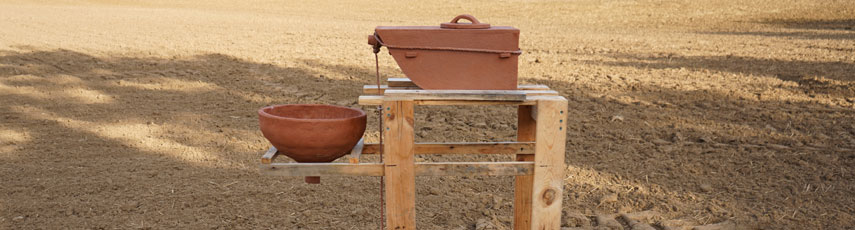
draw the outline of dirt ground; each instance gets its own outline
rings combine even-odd
[[[855,225],[855,8],[853,1],[812,0],[704,1],[677,0],[477,1],[403,2],[353,1],[20,1],[0,1],[0,229],[164,229],[209,228],[232,229],[378,229],[379,223],[378,178],[326,177],[321,185],[306,185],[301,178],[261,177],[256,169],[261,153],[269,146],[257,128],[256,109],[266,105],[288,103],[321,103],[354,106],[363,85],[373,83],[373,57],[365,38],[378,25],[437,25],[463,12],[495,25],[512,25],[521,29],[520,82],[548,85],[569,99],[564,209],[566,226],[589,226],[596,215],[645,211],[661,213],[649,222],[658,228],[666,221],[681,221],[695,225],[729,222],[748,229],[845,229]],[[417,222],[422,229],[507,229],[512,222],[512,177],[442,177],[417,179]],[[499,141],[516,139],[514,107],[430,107],[417,110],[417,141]],[[387,77],[402,77],[391,57],[382,52],[381,71]],[[375,143],[378,134],[372,117],[366,139]],[[502,155],[481,158],[457,157],[450,160],[508,160]],[[417,160],[449,160],[431,155]]]

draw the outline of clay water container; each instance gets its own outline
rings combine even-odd
[[[258,110],[260,128],[265,138],[284,155],[290,157],[298,162],[307,163],[330,162],[349,153],[363,135],[366,127],[366,114],[362,110],[345,107],[329,105],[303,104],[289,104],[264,107]],[[320,183],[320,177],[306,177],[306,183]]]
[[[513,90],[517,88],[518,57],[521,53],[519,46],[519,29],[506,26],[493,26],[479,21],[471,15],[459,15],[449,22],[434,26],[377,26],[374,35],[369,35],[369,43],[378,51],[380,46],[386,46],[405,75],[415,84],[424,89],[507,90]],[[472,23],[462,23],[461,19],[467,20]]]

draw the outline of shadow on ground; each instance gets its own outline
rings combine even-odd
[[[703,34],[724,35],[740,35],[755,36],[772,37],[784,39],[830,40],[835,41],[848,41],[855,40],[855,19],[839,19],[835,20],[766,20],[758,22],[764,25],[770,25],[778,29],[775,30],[743,31],[727,31],[703,32]]]
[[[609,55],[615,60],[597,61],[590,61],[585,64],[635,67],[639,69],[678,69],[683,68],[696,71],[717,71],[758,76],[773,76],[785,81],[798,81],[802,78],[814,76],[849,82],[855,81],[855,66],[852,62],[833,62],[791,60],[782,60],[730,55],[712,56],[684,56],[677,54],[641,54],[620,53]]]
[[[310,67],[286,68],[242,60],[225,55],[211,54],[172,58],[128,57],[100,57],[67,50],[40,50],[0,51],[0,181],[4,182],[0,190],[0,225],[9,228],[75,227],[96,228],[232,228],[242,226],[273,228],[313,228],[335,225],[337,221],[348,221],[348,225],[363,229],[376,228],[375,221],[364,221],[378,218],[375,197],[352,196],[341,189],[357,194],[375,192],[377,180],[332,178],[320,186],[307,186],[298,178],[263,178],[256,173],[255,164],[266,143],[257,130],[255,110],[271,103],[342,103],[339,98],[355,98],[362,84],[355,80],[333,79],[321,76]],[[354,209],[338,209],[337,206],[358,206]]]
[[[304,185],[301,178],[259,178],[254,165],[267,144],[257,131],[255,109],[273,103],[322,103],[354,106],[363,84],[372,83],[373,73],[369,68],[326,64],[304,59],[291,69],[215,54],[173,58],[99,57],[69,50],[0,52],[0,154],[1,226],[12,228],[36,228],[48,223],[66,227],[181,228],[189,227],[228,228],[378,228],[377,178],[325,178],[322,185]],[[849,174],[855,162],[853,110],[806,103],[746,100],[717,91],[688,91],[641,85],[613,97],[593,97],[585,85],[565,81],[528,79],[533,82],[549,85],[570,99],[567,160],[569,165],[564,210],[580,210],[587,214],[656,210],[671,218],[688,218],[702,223],[729,220],[781,227],[793,222],[852,220],[854,187]],[[486,218],[509,224],[512,178],[455,178],[419,178],[418,194],[419,212],[420,227],[435,228],[469,226],[477,219]],[[418,122],[439,124],[430,129],[418,129],[419,138],[439,140],[460,139],[479,141],[513,138],[514,118],[507,116],[507,109],[487,108],[477,113],[461,109],[420,110]],[[754,65],[771,65],[786,69],[791,63],[743,58],[734,68],[726,57],[647,58],[626,55],[644,62],[606,63],[647,68],[698,68],[767,75],[771,71]],[[852,68],[834,63],[800,63],[811,70]],[[612,193],[618,194],[618,202],[600,203],[600,197]],[[466,127],[483,125],[492,132]]]
[[[855,19],[825,19],[821,20],[768,20],[763,23],[780,26],[788,28],[799,29],[822,30],[838,30],[855,31]]]

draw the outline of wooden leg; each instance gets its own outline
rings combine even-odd
[[[384,170],[385,180],[387,229],[396,230],[415,229],[415,187],[414,154],[414,101],[384,101],[382,106],[385,126],[384,139]]]
[[[533,175],[526,175],[524,176],[516,176],[514,184],[514,214],[513,229],[518,230],[529,230],[531,226],[531,212],[533,180]],[[518,126],[517,141],[522,142],[528,142],[535,141],[536,122],[532,116],[533,106],[527,105],[523,105],[518,107]],[[534,161],[534,155],[530,154],[516,154],[516,161]]]
[[[561,205],[563,196],[564,160],[566,133],[567,100],[561,97],[554,97],[537,101],[536,143],[534,160],[535,168],[532,191],[533,196],[532,203],[532,212],[531,229],[560,229],[561,221]]]

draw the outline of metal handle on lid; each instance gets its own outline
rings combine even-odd
[[[463,14],[457,16],[448,23],[442,23],[440,27],[450,29],[485,29],[490,28],[490,24],[482,23],[473,16],[468,14]],[[466,19],[472,23],[461,23],[457,22],[461,19]]]

